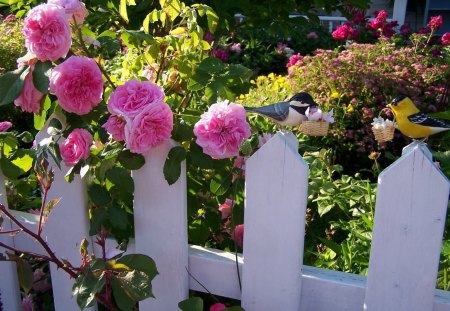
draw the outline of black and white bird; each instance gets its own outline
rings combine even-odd
[[[296,126],[300,125],[303,121],[307,120],[306,114],[306,110],[310,107],[317,107],[318,105],[313,99],[311,95],[306,92],[300,92],[295,95],[288,101],[280,102],[260,107],[244,107],[246,111],[251,112],[257,113],[264,116],[269,118],[274,122],[281,125],[288,126]]]

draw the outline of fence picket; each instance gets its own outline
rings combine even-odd
[[[0,261],[0,274],[1,278],[0,285],[0,297],[4,310],[20,310],[21,306],[20,301],[20,293],[18,279],[17,275],[16,264],[13,262]],[[3,174],[0,171],[0,203],[8,208],[5,186],[5,182]],[[8,235],[2,234],[0,237],[0,241],[8,245],[13,245],[13,239]],[[2,226],[4,230],[8,230],[12,229],[11,222],[3,215],[3,223],[0,227]],[[0,247],[0,255],[6,250]]]
[[[299,310],[300,306],[301,280],[301,273],[303,258],[304,228],[306,208],[308,177],[308,167],[298,153],[298,142],[296,137],[291,133],[286,134],[278,133],[251,157],[246,161],[246,189],[245,212],[244,261],[242,285],[242,306],[247,311]]]
[[[421,311],[432,310],[443,230],[444,230],[449,193],[449,181],[428,157],[428,152],[422,150],[423,146],[411,148],[395,163],[383,171],[378,180],[378,191],[375,210],[375,216],[367,285],[364,306],[364,310],[403,311]]]
[[[154,259],[159,273],[152,282],[153,292],[156,299],[146,299],[139,304],[143,310],[171,311],[178,310],[178,302],[187,298],[189,289],[189,281],[186,269],[188,265],[187,214],[186,169],[183,161],[181,175],[177,182],[169,186],[163,176],[163,167],[169,150],[175,145],[173,141],[169,141],[153,149],[145,156],[146,163],[143,167],[132,173],[135,184],[134,203],[134,215],[136,252],[148,255]]]

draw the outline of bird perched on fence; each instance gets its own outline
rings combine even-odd
[[[419,138],[426,138],[431,135],[445,131],[450,130],[450,121],[434,118],[423,113],[417,108],[410,98],[403,95],[398,95],[388,106],[393,112],[400,132],[406,136],[416,139]]]
[[[246,111],[250,112],[254,112],[267,117],[276,123],[282,125],[292,126],[296,126],[300,124],[307,119],[305,114],[306,110],[310,107],[314,107],[319,106],[314,101],[312,97],[308,93],[304,92],[300,92],[293,96],[290,100],[276,103],[265,106],[259,107],[244,107]]]

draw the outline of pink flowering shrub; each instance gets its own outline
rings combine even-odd
[[[210,307],[210,311],[221,311],[225,309],[226,309],[226,305],[225,305],[221,303],[216,303]]]
[[[433,31],[437,30],[441,28],[443,23],[443,19],[442,16],[438,15],[440,16],[435,16],[431,17],[431,18],[427,25],[431,30],[432,31]]]
[[[239,148],[242,141],[250,136],[250,127],[246,120],[246,116],[245,109],[240,105],[223,101],[210,106],[207,112],[203,113],[200,120],[194,125],[194,133],[197,138],[196,143],[203,148],[203,152],[215,159],[222,159],[237,156],[239,153]]]
[[[90,152],[90,146],[92,145],[93,139],[92,135],[88,131],[84,129],[76,128],[71,132],[65,140],[61,143],[60,148],[61,157],[67,166],[73,166],[77,164],[80,160],[89,158]]]
[[[65,111],[83,115],[88,113],[102,101],[103,87],[103,80],[101,72],[94,60],[84,57],[72,56],[55,67],[52,71],[50,79],[50,91],[56,95],[60,105]]]
[[[165,95],[161,87],[154,83],[146,81],[131,80],[120,86],[111,94],[108,104],[108,110],[111,114],[110,118],[103,126],[116,140],[120,141],[125,140],[126,146],[130,151],[141,154],[146,152],[150,149],[159,145],[170,138],[171,132],[173,128],[173,115],[171,109],[164,101]]]
[[[3,121],[1,122],[0,123],[0,132],[6,132],[12,125],[12,123],[8,121]]]
[[[14,102],[15,105],[21,107],[22,111],[36,113],[34,114],[39,114],[41,109],[41,103],[43,99],[44,95],[43,93],[36,89],[33,83],[32,70],[30,70],[25,79],[23,88],[18,98]]]
[[[42,4],[35,7],[29,11],[24,21],[24,25],[22,30],[25,40],[25,45],[29,52],[35,55],[41,61],[55,61],[62,57],[66,56],[71,46],[71,29],[64,10],[62,7],[49,4]]]

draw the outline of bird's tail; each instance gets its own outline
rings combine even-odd
[[[255,111],[256,108],[254,107],[245,107],[244,105],[244,109],[249,112]]]

